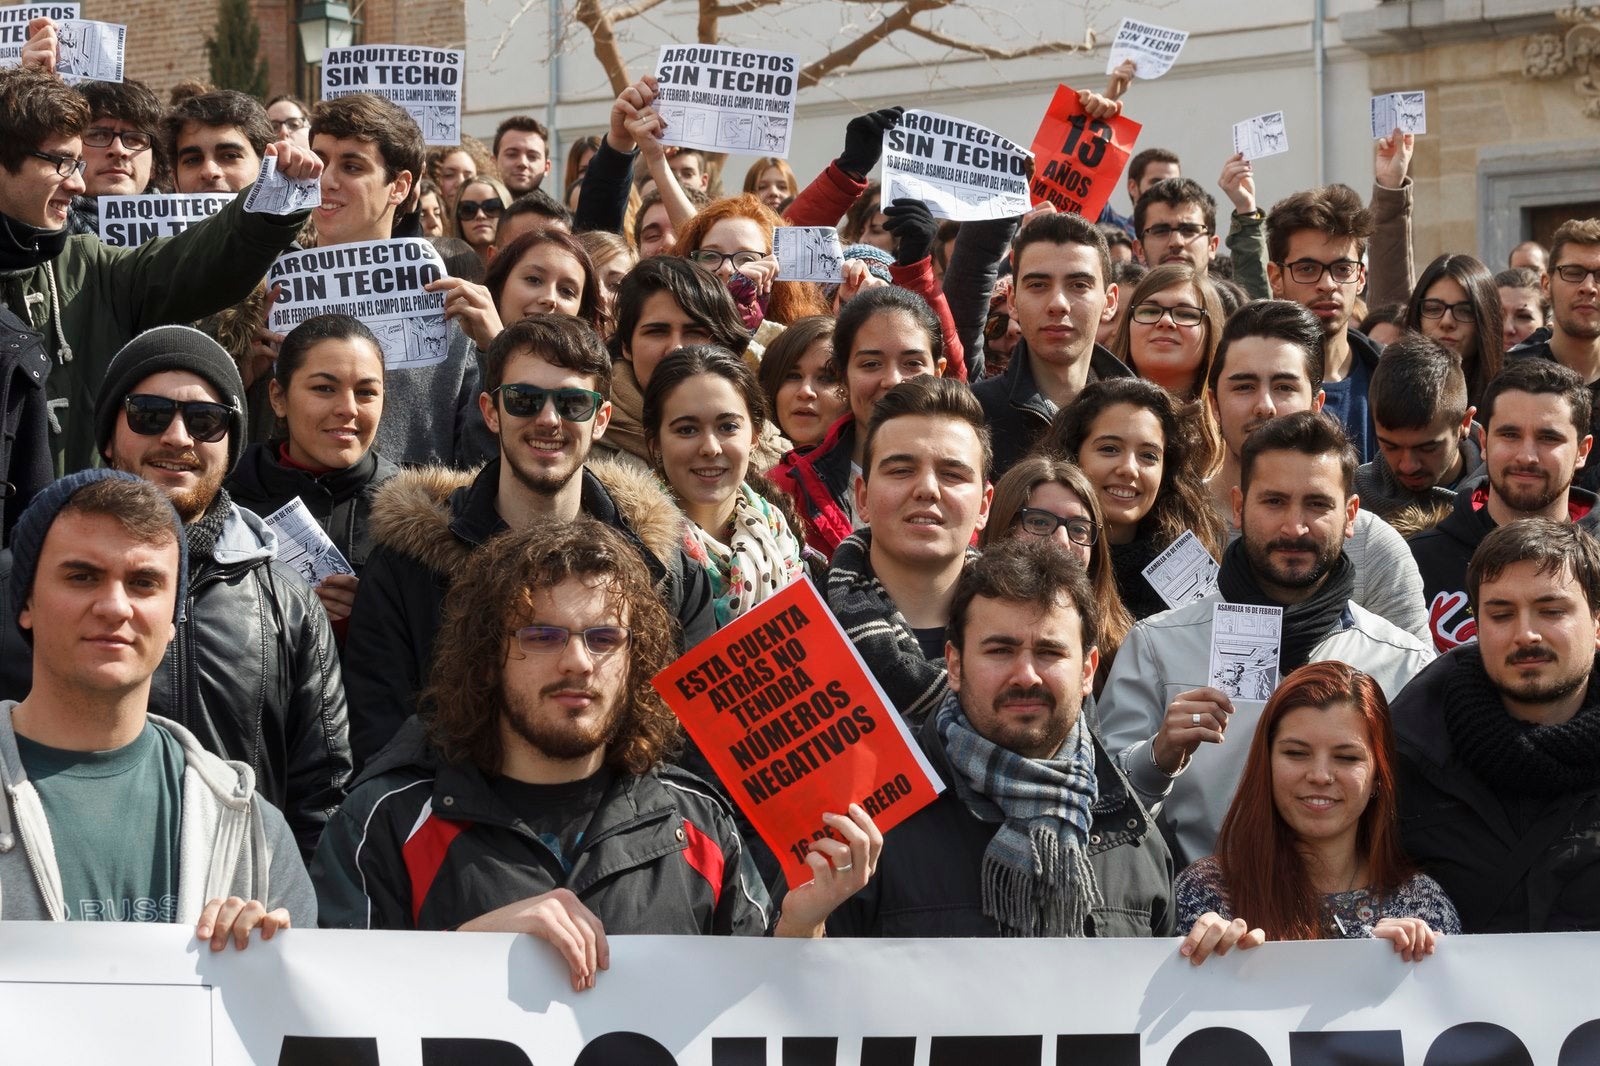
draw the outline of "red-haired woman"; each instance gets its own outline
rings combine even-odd
[[[1397,825],[1393,744],[1386,699],[1373,678],[1341,662],[1325,661],[1302,666],[1285,679],[1264,708],[1235,797],[1219,833],[1216,854],[1193,864],[1176,879],[1178,928],[1192,928],[1180,951],[1195,964],[1232,946],[1250,948],[1264,941],[1375,937],[1390,940],[1401,957],[1411,962],[1433,953],[1438,935],[1460,932],[1457,910],[1437,882],[1418,870],[1402,850]]]

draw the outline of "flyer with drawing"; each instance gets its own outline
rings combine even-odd
[[[1123,114],[1109,120],[1091,119],[1085,112],[1074,88],[1059,84],[1036,133],[1032,148],[1036,160],[1029,187],[1032,204],[1050,203],[1060,212],[1077,214],[1091,221],[1096,220],[1117,188],[1135,142],[1143,127]]]
[[[840,281],[843,262],[843,253],[837,229],[833,227],[809,227],[781,226],[774,229],[774,254],[779,264],[778,277],[783,280],[831,283]]]
[[[780,861],[791,888],[812,881],[813,873],[804,860],[811,843],[826,832],[821,816],[859,802],[884,833],[932,801],[943,788],[926,757],[811,582],[803,577],[700,643],[654,678],[654,686],[683,724],[733,798]]]
[[[175,235],[216,214],[235,198],[235,193],[194,193],[180,194],[105,195],[96,198],[99,216],[99,236],[106,245],[118,247],[135,247],[155,238]]]
[[[58,23],[64,20],[77,20],[80,16],[80,5],[76,3],[45,3],[41,4],[26,4],[0,7],[0,68],[20,66],[22,50],[27,41],[27,26],[33,19],[43,17],[52,19]]]
[[[1156,557],[1141,573],[1169,608],[1176,608],[1203,599],[1216,589],[1220,566],[1190,529],[1186,531]]]
[[[56,70],[61,79],[70,85],[88,81],[123,82],[126,26],[98,21],[67,19],[57,23],[59,49]]]
[[[310,585],[315,586],[328,576],[335,574],[354,574],[353,569],[300,498],[296,497],[264,519],[277,537],[275,558],[302,576]]]
[[[1397,128],[1403,133],[1417,135],[1426,134],[1426,108],[1424,91],[1402,91],[1371,97],[1371,127],[1373,140],[1390,136]]]
[[[1233,128],[1233,144],[1235,153],[1242,153],[1245,161],[1288,152],[1285,117],[1281,110],[1250,118],[1235,124]]]
[[[1031,209],[1028,179],[1032,152],[983,126],[929,111],[907,110],[897,125],[885,132],[882,159],[882,204],[905,196],[925,202],[934,216],[959,221],[984,220],[1019,216]]]
[[[787,158],[795,120],[800,62],[796,54],[698,44],[663,46],[655,69],[660,91],[654,106],[667,127],[660,139],[662,144],[718,152],[746,153]]]
[[[1109,53],[1106,74],[1110,75],[1127,59],[1135,62],[1135,76],[1141,79],[1157,79],[1171,69],[1189,36],[1188,32],[1164,28],[1123,17]]]
[[[417,122],[428,145],[454,145],[460,142],[465,52],[461,50],[386,44],[367,44],[342,48],[331,48],[325,51],[322,68],[322,95],[325,100],[366,92],[387,98],[407,110]]]
[[[1277,685],[1283,615],[1283,607],[1218,602],[1213,605],[1209,684],[1234,699],[1263,701],[1269,698]]]
[[[276,156],[263,156],[258,175],[252,184],[244,206],[245,212],[286,215],[321,205],[320,178],[291,179],[277,171]]]
[[[306,319],[322,314],[341,313],[360,318],[377,336],[389,371],[430,366],[444,361],[448,355],[448,331],[444,313],[444,292],[423,292],[423,286],[446,275],[445,265],[431,242],[420,237],[354,243],[287,253],[276,260],[267,274],[267,287],[277,292],[268,323],[270,329],[284,334]]]

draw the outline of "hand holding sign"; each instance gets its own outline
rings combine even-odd
[[[883,837],[873,820],[860,805],[851,803],[847,815],[826,812],[822,817],[826,830],[839,836],[825,836],[812,842],[805,860],[815,874],[812,881],[794,888],[784,896],[780,917],[773,931],[779,937],[814,938],[824,935],[826,918],[839,906],[866,885],[875,872],[883,848]]]
[[[1035,168],[1029,185],[1033,204],[1050,203],[1059,211],[1075,213],[1091,221],[1097,219],[1115,189],[1142,126],[1120,114],[1121,105],[1109,102],[1117,111],[1108,117],[1097,117],[1086,110],[1084,101],[1087,96],[1100,115],[1105,115],[1094,94],[1080,93],[1064,85],[1058,87],[1034,138]]]
[[[1376,184],[1391,189],[1400,189],[1405,181],[1414,149],[1414,135],[1395,128],[1388,136],[1380,136],[1375,143],[1374,176]]]
[[[1187,31],[1178,31],[1140,22],[1124,17],[1109,52],[1106,74],[1112,74],[1123,62],[1132,61],[1137,76],[1142,79],[1155,79],[1165,74],[1174,64],[1189,35]]]
[[[55,73],[59,54],[59,39],[55,19],[76,19],[79,15],[79,4],[31,5],[0,9],[0,67],[17,66],[41,70],[47,73]],[[16,22],[26,17],[26,39],[19,45],[15,39]]]

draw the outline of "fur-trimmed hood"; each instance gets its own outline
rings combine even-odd
[[[406,469],[381,487],[371,509],[371,530],[374,543],[411,558],[431,569],[454,577],[472,549],[505,527],[494,507],[499,473],[498,459],[473,472],[435,466]],[[581,508],[586,515],[630,531],[662,565],[670,568],[687,532],[687,522],[654,475],[611,459],[597,459],[585,464]]]

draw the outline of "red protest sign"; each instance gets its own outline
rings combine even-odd
[[[1098,219],[1120,179],[1142,126],[1122,115],[1109,120],[1091,119],[1084,112],[1075,89],[1059,85],[1034,139],[1035,169],[1029,185],[1033,205],[1049,202],[1061,211],[1078,214],[1091,221]]]
[[[932,801],[942,788],[928,762],[808,578],[797,581],[702,642],[654,678],[655,687],[680,720],[758,832],[781,861],[791,888],[809,882],[814,875],[804,861],[810,843],[824,834],[823,812],[843,813],[851,802],[860,803],[884,832]]]

